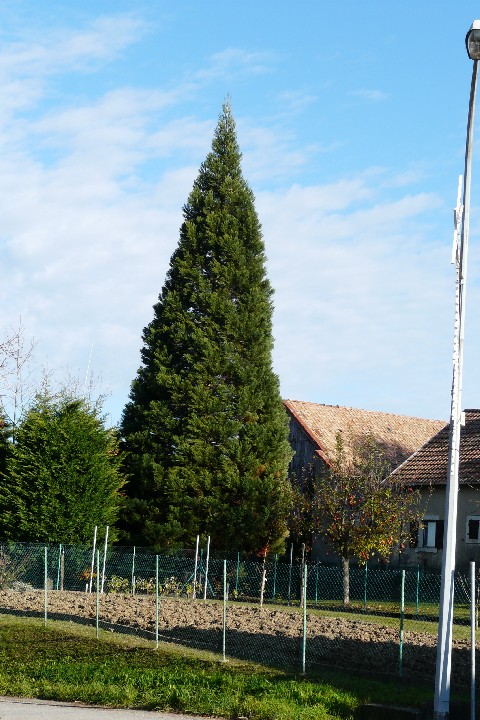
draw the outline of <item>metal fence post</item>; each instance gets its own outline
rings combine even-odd
[[[205,601],[207,597],[208,575],[209,567],[210,545],[210,534],[207,539],[206,561],[204,577],[204,585],[203,598]]]
[[[417,565],[416,587],[416,614],[418,617],[419,613],[419,597],[420,577],[420,565]]]
[[[133,549],[132,563],[131,582],[131,590],[133,596],[135,593],[135,564],[136,550],[136,546],[134,546]]]
[[[159,625],[159,557],[160,556],[156,555],[156,561],[155,584],[155,637],[156,649],[158,649],[159,641],[158,643]]]
[[[470,612],[471,634],[471,720],[475,720],[475,716],[476,710],[475,706],[476,674],[475,660],[476,642],[476,608],[475,569],[475,561],[470,561]]]
[[[303,571],[303,625],[302,648],[302,674],[305,675],[306,661],[306,642],[307,620],[307,566],[305,563]]]
[[[238,599],[238,594],[239,574],[240,556],[240,552],[237,552],[236,577],[235,590],[236,599],[237,597]]]
[[[96,555],[96,571],[97,569],[96,576],[96,638],[99,639],[99,608],[100,586],[100,582],[99,584],[100,576],[100,563],[99,556],[100,554],[97,548]]]
[[[46,545],[44,551],[44,625],[47,626],[47,608],[48,600],[47,602],[48,584],[48,577],[47,558],[48,550]]]
[[[192,599],[196,599],[197,576],[198,564],[199,537],[199,535],[197,535],[196,542],[195,556],[194,567],[193,586],[192,595]]]
[[[224,560],[223,565],[223,611],[222,634],[222,659],[224,663],[226,660],[226,618],[227,596],[227,562],[228,561]]]
[[[288,605],[292,604],[291,603],[291,592],[292,576],[293,554],[293,543],[291,543],[290,556],[289,574],[288,587]]]
[[[368,569],[368,561],[365,562],[364,583],[364,612],[366,612],[367,606],[367,589]]]
[[[401,584],[400,607],[400,620],[399,643],[399,676],[402,677],[403,673],[403,644],[404,622],[404,602],[405,580],[405,572],[404,568],[401,572]]]
[[[61,542],[59,545],[58,565],[57,570],[56,590],[59,590],[60,581],[61,567],[62,546]]]
[[[275,600],[276,594],[276,582],[277,566],[277,562],[278,556],[279,555],[275,554],[274,561],[274,565],[273,584],[272,599]]]

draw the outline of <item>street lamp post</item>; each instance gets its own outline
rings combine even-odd
[[[461,405],[465,303],[470,204],[471,163],[476,87],[477,83],[477,65],[480,58],[480,20],[475,20],[466,36],[467,53],[473,61],[465,156],[465,166],[463,184],[463,207],[457,207],[457,214],[461,214],[461,230],[455,250],[454,259],[456,266],[456,305],[454,334],[453,367],[449,445],[448,470],[446,493],[444,540],[443,552],[435,685],[434,714],[435,720],[447,720],[449,713],[454,587],[459,463],[460,445]]]

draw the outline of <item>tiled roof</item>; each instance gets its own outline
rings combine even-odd
[[[395,470],[394,476],[409,484],[421,485],[426,484],[446,484],[448,469],[449,423],[433,437],[420,449]],[[480,410],[465,410],[465,425],[461,427],[460,441],[459,482],[468,483],[480,483]]]
[[[303,428],[317,447],[317,453],[328,462],[334,458],[337,432],[341,430],[346,447],[350,439],[355,439],[369,433],[382,445],[389,459],[398,465],[418,449],[445,426],[445,421],[430,420],[381,412],[370,411],[339,406],[334,406],[294,400],[284,400],[285,407]]]

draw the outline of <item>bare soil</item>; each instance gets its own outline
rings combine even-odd
[[[338,617],[323,617],[309,612],[307,626],[306,660],[307,668],[329,666],[355,669],[374,674],[399,676],[399,630],[379,624]],[[301,669],[302,645],[302,614],[289,609],[276,606],[252,607],[231,603],[227,609],[226,654],[230,657],[265,662],[295,670]],[[161,597],[159,605],[159,640],[219,652],[222,646],[222,623],[223,611],[221,602]],[[128,627],[154,638],[155,628],[155,598],[150,595],[107,594],[100,597],[99,614],[102,626],[124,631]],[[423,679],[434,677],[436,654],[436,635],[408,631],[404,632],[403,661],[403,675]],[[49,591],[48,596],[48,615],[53,618],[73,619],[80,618],[94,622],[96,615],[96,594],[67,591]],[[42,591],[17,592],[3,589],[0,593],[0,611],[44,615],[44,595]],[[453,640],[452,682],[459,685],[468,685],[470,674],[469,642],[465,640]]]

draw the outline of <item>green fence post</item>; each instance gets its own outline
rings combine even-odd
[[[236,598],[238,598],[238,591],[239,575],[240,555],[239,551],[238,553],[237,551],[237,556],[236,575],[236,585],[235,583]]]
[[[57,570],[57,575],[56,588],[57,592],[59,590],[60,580],[61,557],[62,553],[62,545],[60,542],[59,547],[58,563]]]
[[[364,612],[366,612],[367,606],[367,588],[368,568],[368,561],[365,562],[364,584]]]
[[[400,621],[399,644],[399,676],[402,677],[403,673],[403,643],[404,621],[404,601],[405,579],[405,570],[401,570],[401,586],[400,609]]]
[[[156,649],[158,649],[159,619],[159,557],[160,556],[156,555],[156,561],[155,584],[155,637]]]
[[[290,559],[289,573],[288,590],[288,605],[290,605],[291,601],[291,591],[292,575],[293,553],[293,543],[291,544]]]
[[[319,562],[317,559],[316,567],[316,571],[315,590],[315,607],[317,607],[318,597],[318,589],[319,569]]]
[[[227,562],[228,561],[224,560],[223,571],[223,611],[222,644],[222,659],[224,663],[226,660],[226,618],[227,596]]]
[[[99,608],[100,586],[99,580],[100,578],[100,566],[99,555],[99,551],[97,548],[96,555],[96,571],[97,569],[96,576],[96,638],[99,639]]]
[[[46,545],[44,551],[44,625],[47,626],[47,608],[48,600],[47,602],[48,584],[48,575],[47,562],[47,558],[48,550]]]
[[[305,675],[306,659],[306,641],[307,619],[307,566],[305,563],[303,573],[303,625],[302,648],[302,674]]]
[[[131,590],[133,596],[135,593],[135,564],[136,548],[134,545],[133,550],[132,564],[131,581]]]
[[[276,583],[277,563],[278,556],[279,555],[275,554],[274,561],[274,569],[273,582],[273,586],[272,599],[275,600],[276,592]]]
[[[416,588],[416,614],[418,617],[419,613],[419,596],[420,576],[420,567],[418,564],[417,567]]]

